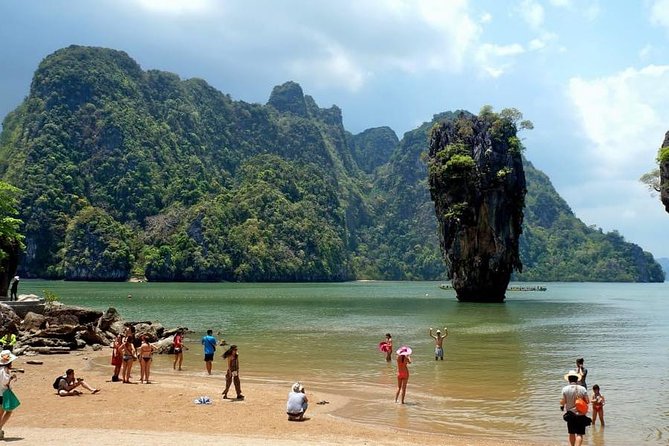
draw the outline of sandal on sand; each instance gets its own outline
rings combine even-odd
[[[92,392],[92,394],[96,394],[100,392],[100,389],[94,389]]]

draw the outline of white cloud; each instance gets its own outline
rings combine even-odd
[[[543,26],[545,14],[544,13],[544,8],[537,1],[533,0],[522,0],[519,6],[519,11],[522,18],[529,24],[532,29],[538,30]]]
[[[650,19],[651,23],[659,25],[665,27],[669,27],[669,0],[655,0],[652,5],[650,9],[651,15]]]
[[[639,59],[643,61],[645,61],[649,59],[652,55],[654,51],[654,50],[653,46],[648,44],[643,47],[639,52]]]
[[[302,79],[309,78],[314,80],[313,85],[319,87],[343,87],[354,92],[360,89],[366,80],[371,74],[365,72],[363,67],[355,63],[351,56],[343,48],[333,45],[325,48],[323,56],[309,59],[304,58],[292,60],[288,65],[289,71],[298,79]]]
[[[216,5],[215,0],[134,0],[141,9],[151,12],[177,16],[190,14],[197,15],[203,15],[215,9]]]
[[[572,1],[570,0],[550,0],[550,4],[557,7],[569,7],[572,5]]]
[[[494,78],[501,76],[513,65],[512,57],[519,55],[525,52],[524,48],[520,44],[500,45],[486,43],[481,45],[476,55],[477,60],[480,65],[487,74]]]
[[[651,170],[658,149],[669,124],[669,109],[665,106],[669,101],[669,66],[660,66],[651,65],[639,70],[630,68],[608,77],[591,80],[572,78],[569,83],[568,92],[578,114],[578,118],[585,136],[590,142],[588,150],[597,176],[601,178],[611,178],[616,177],[637,179],[646,171]]]

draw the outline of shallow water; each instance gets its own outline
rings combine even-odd
[[[374,424],[433,432],[565,444],[567,430],[558,407],[564,372],[574,367],[575,358],[584,357],[589,370],[588,385],[599,384],[606,399],[606,429],[589,428],[584,445],[669,445],[669,359],[668,284],[584,284],[548,283],[546,292],[509,292],[505,304],[474,304],[457,302],[452,291],[439,289],[436,282],[358,282],[334,284],[200,284],[55,282],[22,280],[20,292],[42,294],[44,288],[56,293],[64,303],[101,309],[115,306],[126,320],[154,320],[169,328],[180,324],[193,330],[185,360],[186,369],[194,373],[202,372],[200,337],[208,327],[231,343],[239,344],[243,376],[249,378],[271,377],[282,384],[300,379],[305,385],[352,396],[356,404],[339,415]],[[414,349],[406,406],[393,404],[396,382],[394,364],[387,364],[376,347],[387,331],[392,333],[396,348],[405,343]],[[427,333],[429,327],[448,327],[450,334],[445,343],[446,360],[435,362],[433,342]],[[154,367],[170,370],[169,357],[160,357]],[[223,361],[217,356],[213,369],[223,371]]]

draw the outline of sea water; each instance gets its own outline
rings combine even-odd
[[[166,327],[184,326],[189,328],[184,373],[203,373],[200,338],[208,328],[219,338],[238,345],[243,379],[263,380],[283,385],[300,379],[309,388],[347,395],[354,403],[336,415],[365,423],[426,432],[562,444],[566,441],[566,427],[559,408],[560,389],[566,384],[563,377],[579,357],[585,358],[588,388],[598,383],[607,402],[605,412],[606,428],[589,427],[584,445],[669,445],[669,284],[552,283],[528,284],[546,286],[546,291],[508,293],[504,304],[458,303],[452,290],[441,290],[436,282],[362,282],[315,284],[100,283],[22,280],[20,293],[42,294],[46,290],[56,293],[65,304],[86,306],[101,310],[114,306],[126,320],[159,322]],[[413,351],[405,406],[393,403],[397,378],[394,361],[388,364],[377,347],[387,331],[392,334],[395,347],[410,345]],[[444,361],[434,361],[434,342],[428,335],[428,328],[448,328]],[[158,356],[153,369],[171,373],[171,357]],[[214,362],[215,373],[224,373],[225,364],[218,354]]]

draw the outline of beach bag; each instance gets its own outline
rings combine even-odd
[[[3,391],[2,397],[2,404],[3,410],[8,412],[12,411],[20,405],[20,401],[16,396],[11,389],[8,388]]]
[[[52,385],[55,390],[58,390],[61,379],[65,379],[62,375],[60,376],[58,376],[53,383],[53,385]]]

